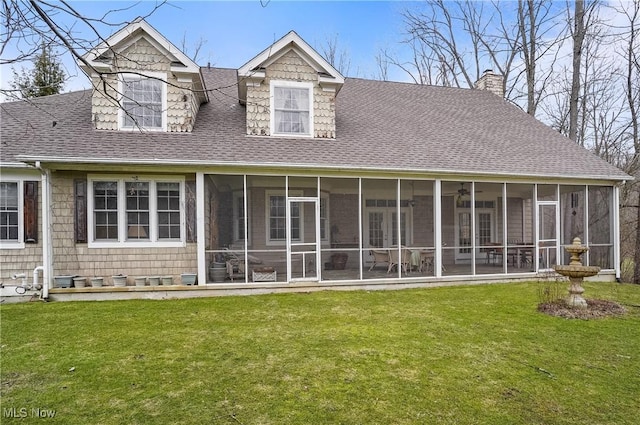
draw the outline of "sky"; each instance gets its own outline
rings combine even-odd
[[[224,1],[214,0],[188,1],[172,0],[158,8],[145,20],[180,49],[186,40],[187,55],[192,56],[194,48],[201,39],[205,41],[197,57],[198,64],[204,66],[208,63],[215,67],[238,68],[291,30],[295,30],[305,41],[321,53],[321,46],[326,46],[329,39],[336,39],[338,51],[346,52],[349,63],[347,76],[367,78],[377,76],[376,55],[380,49],[398,46],[403,30],[401,11],[408,7],[414,7],[419,3],[404,1],[307,1],[258,0]],[[109,15],[105,20],[116,23],[124,22],[149,13],[158,2],[145,0],[137,2],[123,1],[73,1],[69,3],[84,16],[99,17],[115,9],[119,10]],[[89,87],[88,81],[68,54],[63,60],[63,64],[70,79],[65,86],[64,92]],[[11,69],[5,66],[2,70],[2,87],[6,89],[8,80],[12,79]],[[107,37],[121,27],[99,27],[101,34]],[[400,80],[406,77],[399,74],[393,79]],[[82,26],[76,26],[75,31],[82,31]]]

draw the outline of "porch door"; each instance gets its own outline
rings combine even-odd
[[[367,210],[367,238],[369,247],[376,248],[386,248],[398,245],[398,213],[394,206],[389,208],[371,208]],[[403,245],[407,245],[408,241],[407,236],[407,212],[401,209],[400,217],[401,221],[400,224],[401,240]]]
[[[287,243],[287,265],[288,281],[318,281],[320,273],[320,240],[319,203],[317,198],[292,197],[288,198],[286,239]],[[299,218],[304,216],[304,222]]]
[[[559,221],[558,212],[559,214],[558,204],[555,200],[550,202],[542,202],[538,203],[538,250],[539,254],[533,260],[538,262],[538,270],[551,270],[553,265],[558,264],[559,252],[560,247],[558,238],[559,232]]]
[[[471,210],[467,210],[457,209],[457,242],[456,259],[461,260],[471,260],[472,240],[473,236],[472,233]],[[475,241],[475,246],[486,246],[495,241],[494,240],[493,210],[482,210],[476,209],[475,214],[475,224],[476,228]],[[481,256],[479,249],[476,252],[476,257]]]

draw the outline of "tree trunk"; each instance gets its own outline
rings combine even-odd
[[[582,47],[585,34],[584,19],[584,0],[575,0],[574,24],[573,39],[573,60],[572,81],[570,98],[569,137],[572,141],[577,141],[578,119],[578,108],[581,84],[580,83],[580,74],[582,55]]]
[[[525,68],[527,91],[527,113],[532,116],[535,116],[537,103],[535,94],[536,74],[536,50],[537,44],[536,32],[537,28],[535,19],[535,6],[533,0],[526,0],[526,8],[523,0],[519,0],[518,5],[518,18],[519,32],[521,37],[522,51]]]
[[[636,209],[636,213],[637,217],[636,226],[635,251],[634,256],[634,268],[633,283],[640,284],[640,185],[638,185],[638,199],[637,201],[639,205]]]

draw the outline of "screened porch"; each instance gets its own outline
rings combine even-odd
[[[614,186],[542,184],[468,181],[400,179],[205,174],[204,179],[204,250],[207,284],[234,283],[369,281],[441,278],[452,276],[504,276],[529,274],[548,269],[554,264],[569,262],[562,247],[577,236],[591,249],[584,257],[586,264],[599,266],[605,270],[614,269],[615,245],[614,237],[615,214]]]

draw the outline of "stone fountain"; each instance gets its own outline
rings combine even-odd
[[[565,246],[565,249],[571,256],[569,265],[553,265],[554,270],[561,275],[569,277],[571,284],[569,288],[569,295],[567,302],[569,306],[577,308],[587,308],[587,301],[581,296],[583,292],[582,283],[584,278],[596,275],[600,271],[600,267],[594,266],[583,266],[580,257],[585,252],[590,249],[586,246],[581,244],[580,238],[575,237],[571,245]]]

